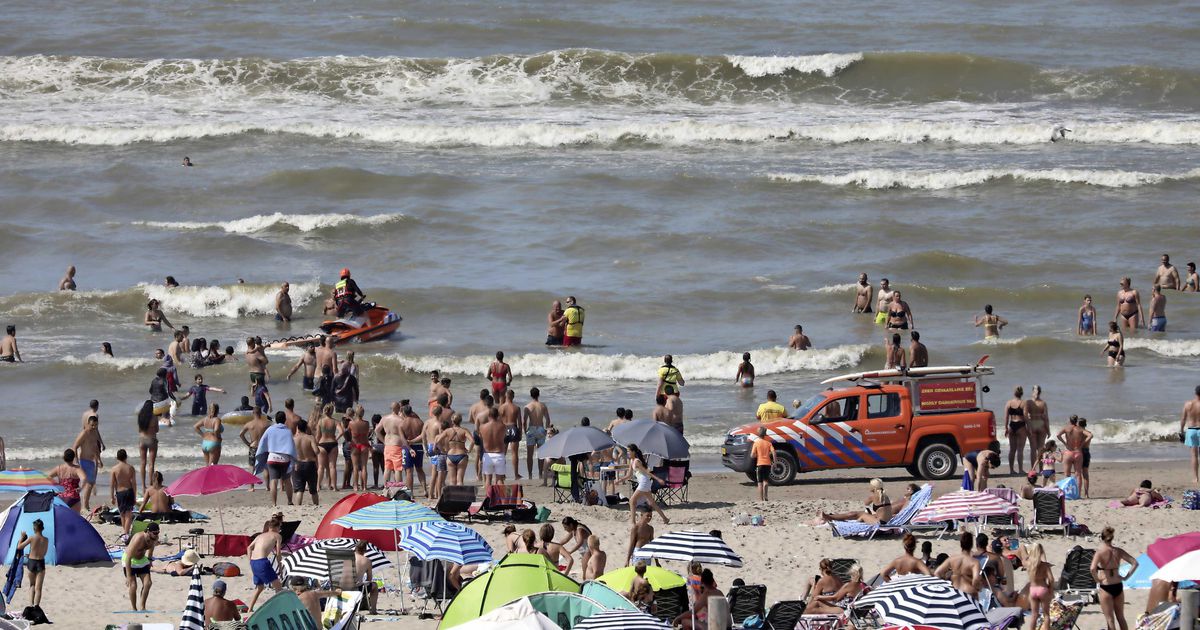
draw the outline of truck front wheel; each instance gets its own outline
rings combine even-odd
[[[771,485],[786,485],[793,482],[798,471],[798,466],[797,461],[794,455],[786,450],[778,449],[775,454],[775,460],[770,472],[769,478]]]
[[[934,480],[951,478],[957,470],[957,455],[951,447],[943,443],[933,443],[922,449],[918,458],[916,466],[922,478]]]

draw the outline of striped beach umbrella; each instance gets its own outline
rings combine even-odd
[[[48,492],[60,492],[64,489],[55,483],[45,474],[36,470],[22,468],[0,471],[0,492],[23,493],[31,491]]]
[[[399,530],[411,525],[444,520],[441,516],[428,507],[411,501],[395,500],[380,502],[354,511],[333,521],[335,525],[348,528],[370,530]]]
[[[665,622],[640,611],[620,610],[606,610],[581,620],[573,625],[573,630],[669,630],[669,625]]]
[[[913,517],[913,523],[942,522],[984,517],[1015,514],[1019,511],[1019,507],[990,493],[961,490],[944,495],[931,502]]]
[[[696,561],[707,564],[716,564],[734,567],[742,567],[742,558],[737,554],[722,540],[705,532],[690,530],[682,530],[660,536],[638,550],[634,554],[634,559],[648,559],[671,560],[687,562]]]
[[[205,630],[204,615],[204,597],[200,567],[197,563],[193,569],[184,611],[179,626],[179,630]]]
[[[911,574],[899,577],[878,587],[855,601],[855,608],[873,606],[884,624],[933,626],[942,630],[978,630],[987,627],[988,623],[985,615],[972,600],[945,580],[929,576]]]
[[[492,549],[482,536],[474,530],[459,523],[443,521],[433,521],[403,528],[400,533],[400,546],[409,551],[422,560],[442,560],[461,565],[485,563],[491,562],[493,558]]]
[[[332,550],[353,552],[359,540],[350,538],[322,539],[301,548],[284,558],[281,563],[281,577],[285,578],[298,576],[323,582],[328,579],[330,571],[326,551]],[[370,560],[373,571],[377,571],[391,567],[391,563],[379,549],[368,543],[366,557]]]

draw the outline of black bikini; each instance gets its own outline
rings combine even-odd
[[[1019,407],[1006,407],[1006,413],[1010,419],[1008,428],[1012,431],[1021,430],[1026,424],[1023,409]],[[1013,416],[1023,418],[1019,421],[1015,420],[1011,420]]]

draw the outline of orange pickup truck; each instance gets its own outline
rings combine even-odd
[[[791,483],[798,472],[844,468],[905,467],[914,477],[945,479],[955,475],[960,454],[986,448],[996,435],[995,415],[983,407],[982,395],[990,390],[982,380],[994,372],[989,365],[914,368],[905,372],[890,370],[851,374],[828,379],[821,384],[846,383],[850,385],[828,389],[799,404],[790,418],[750,423],[730,430],[721,449],[723,465],[754,478],[755,466],[749,455],[759,427],[764,426],[777,451],[769,482],[776,485]]]

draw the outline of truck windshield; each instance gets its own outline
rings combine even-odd
[[[792,415],[793,418],[803,418],[809,414],[814,409],[826,401],[827,398],[825,394],[818,394],[811,397],[802,404]]]

